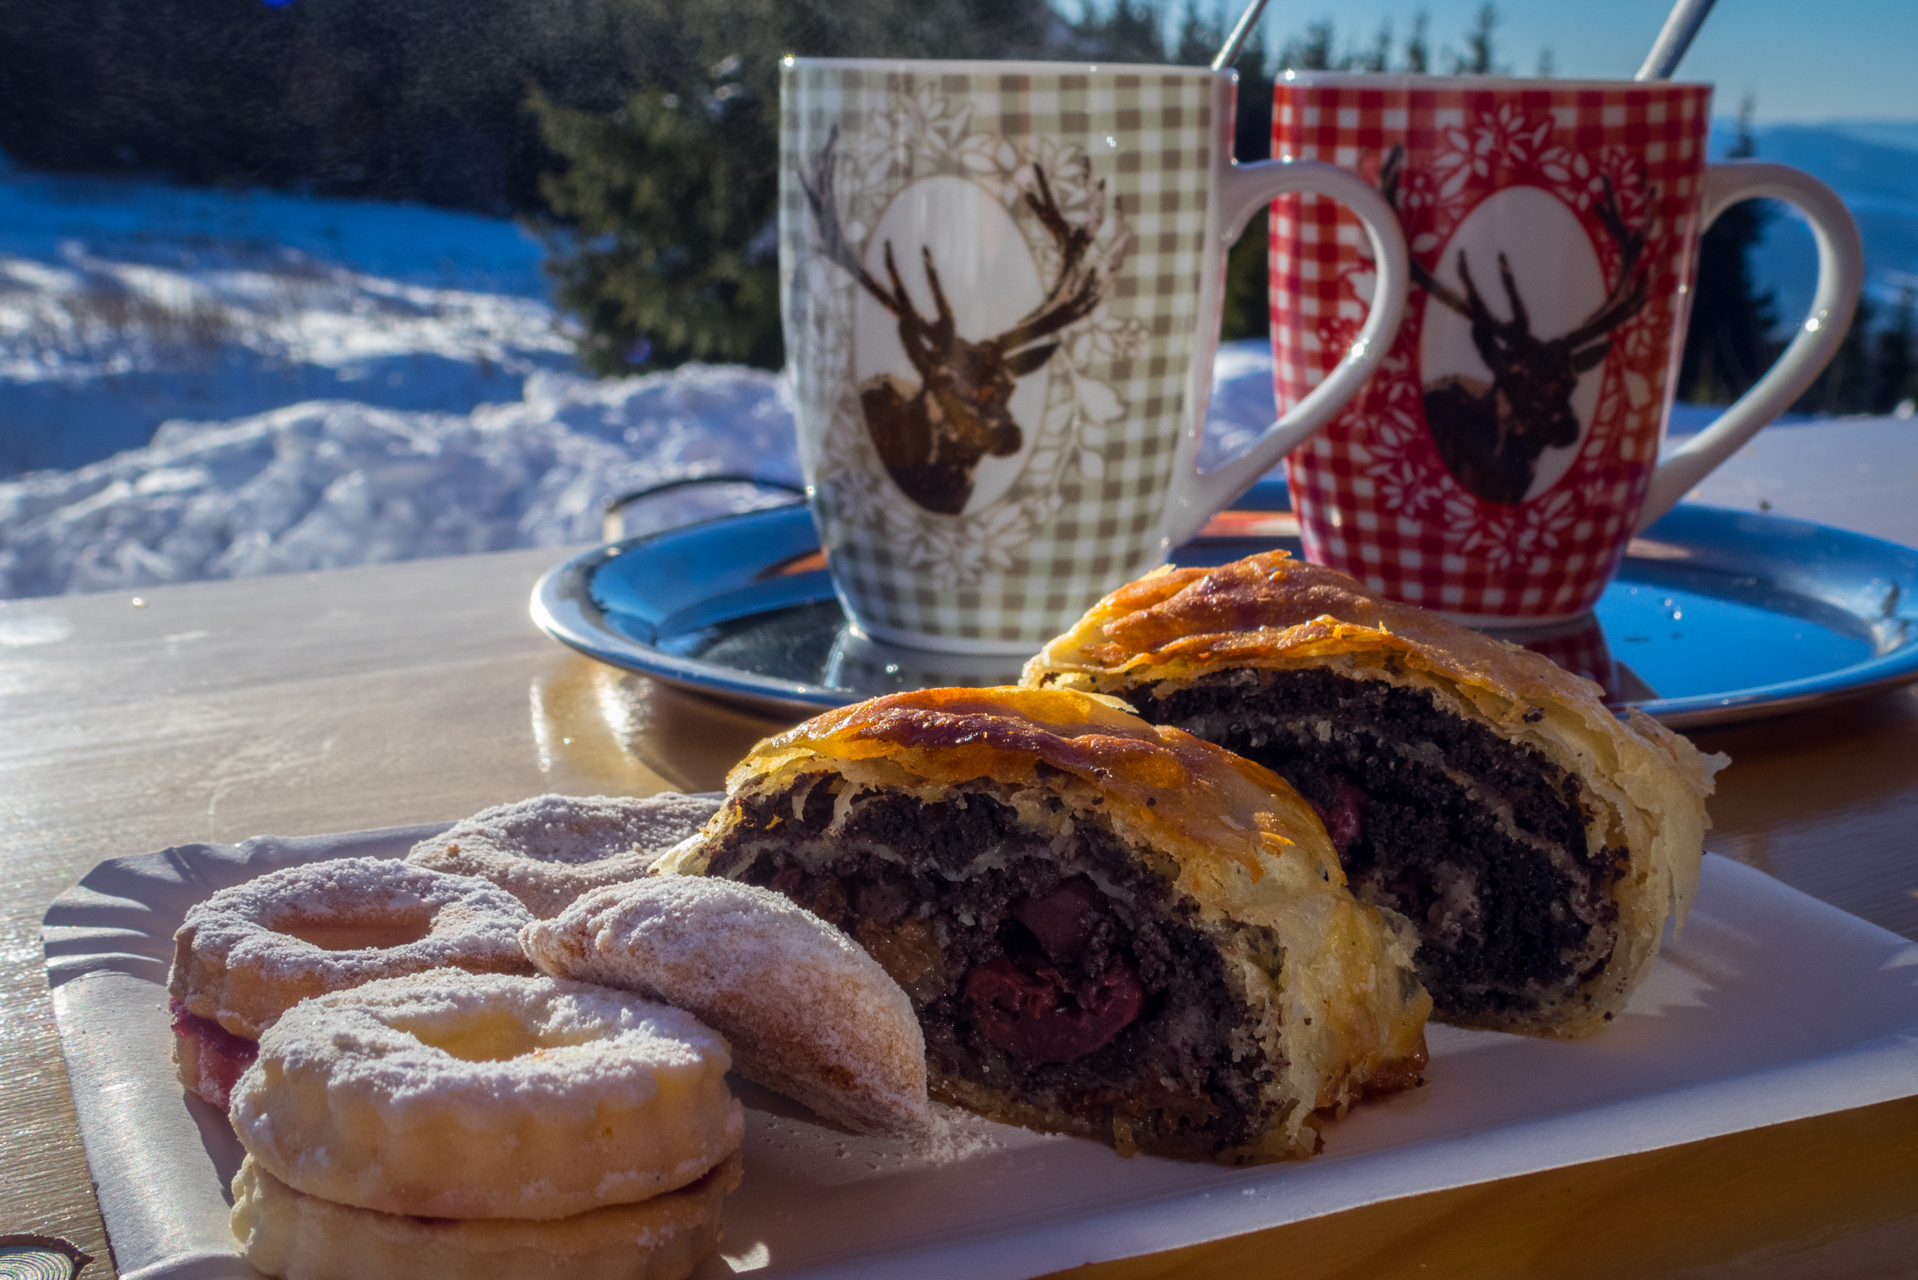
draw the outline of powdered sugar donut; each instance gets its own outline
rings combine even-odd
[[[581,894],[600,886],[633,880],[645,875],[659,853],[698,831],[720,806],[720,798],[664,793],[647,798],[542,796],[486,810],[413,847],[406,861],[459,874],[480,876],[510,891],[541,919],[556,915]]]
[[[482,880],[413,867],[393,859],[359,858],[315,863],[274,872],[216,893],[190,909],[175,936],[175,956],[169,980],[180,1074],[186,1086],[216,1105],[226,1106],[226,1091],[252,1055],[254,1040],[286,1010],[302,999],[379,979],[450,966],[481,972],[531,972],[517,942],[517,930],[533,918],[513,896]]]
[[[864,949],[834,927],[772,890],[716,878],[662,876],[594,891],[552,920],[531,923],[521,935],[526,953],[544,972],[642,992],[699,1015],[728,1038],[741,1073],[857,1131],[923,1134],[931,1129],[923,1036],[907,995]]]
[[[261,1273],[290,1280],[480,1280],[679,1280],[718,1249],[722,1201],[740,1182],[741,1160],[736,1152],[700,1179],[681,1189],[629,1205],[612,1206],[561,1219],[534,1221],[503,1219],[421,1219],[344,1206],[291,1189],[247,1156],[233,1182],[232,1226],[247,1262]]]
[[[263,1169],[294,1189],[338,1203],[392,1214],[458,1218],[557,1218],[651,1197],[694,1182],[740,1144],[744,1115],[723,1080],[731,1059],[723,1040],[691,1015],[621,992],[545,978],[442,972],[370,983],[296,1005],[261,1037],[259,1056],[232,1090],[231,1120],[243,1144]]]

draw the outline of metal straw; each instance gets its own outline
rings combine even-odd
[[[1712,7],[1715,0],[1677,0],[1649,54],[1634,78],[1638,81],[1660,81],[1670,79]]]
[[[1211,64],[1213,71],[1222,71],[1232,66],[1262,13],[1267,0],[1252,0],[1248,6]]]

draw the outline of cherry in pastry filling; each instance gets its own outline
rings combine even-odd
[[[963,995],[972,1023],[989,1042],[1013,1056],[1036,1062],[1071,1062],[1107,1045],[1144,1011],[1146,992],[1134,967],[1120,959],[1094,973],[1071,978],[1056,965],[1080,960],[1092,943],[1099,923],[1098,891],[1088,879],[1076,876],[1042,897],[1026,899],[1012,906],[1011,917],[1031,934],[1037,950],[1018,946],[1020,960],[1004,954],[976,964],[967,976]]]
[[[953,1081],[982,1085],[1007,1098],[1107,1128],[1118,1118],[1134,1128],[1143,1147],[1206,1157],[1251,1142],[1271,1124],[1273,1104],[1261,1095],[1271,1067],[1260,1057],[1234,1053],[1233,1039],[1249,1016],[1211,937],[1186,919],[1192,907],[1172,890],[1163,869],[1094,822],[1045,831],[1024,826],[1013,807],[979,789],[933,802],[882,790],[862,791],[833,822],[842,780],[802,780],[790,793],[749,797],[713,857],[707,872],[771,887],[851,934],[905,988],[923,1027],[934,1094],[958,1098]]]
[[[1105,1046],[1140,1014],[1145,994],[1134,969],[1122,963],[1093,978],[1075,982],[1047,964],[1024,968],[1002,955],[976,965],[967,976],[964,998],[975,1026],[988,1041],[1012,1055],[1036,1062],[1070,1062]]]

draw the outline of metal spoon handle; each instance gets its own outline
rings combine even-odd
[[[1639,81],[1660,81],[1670,79],[1712,7],[1715,0],[1677,0],[1650,52],[1634,78]]]
[[[1252,0],[1232,30],[1223,46],[1211,64],[1212,70],[1221,71],[1232,66],[1262,13],[1267,0]]]

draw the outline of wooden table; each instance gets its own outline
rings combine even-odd
[[[52,1022],[37,928],[48,901],[102,858],[194,841],[336,831],[448,819],[533,793],[712,789],[751,743],[780,724],[691,697],[571,654],[535,632],[524,606],[536,577],[565,553],[546,550],[104,595],[0,603],[0,856],[6,903],[0,942],[0,1230],[62,1234],[107,1259]],[[1397,1201],[1195,1249],[1088,1269],[1100,1275],[1137,1277],[1229,1269],[1243,1276],[1911,1275],[1918,1271],[1918,1098],[1637,1156]],[[1877,923],[1918,940],[1918,689],[1700,736],[1700,745],[1734,757],[1720,781],[1709,846]],[[1848,510],[1854,525],[1907,519],[1918,484]]]

